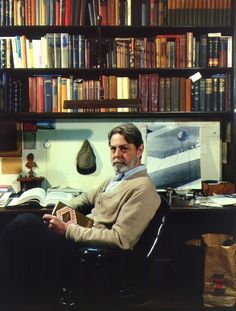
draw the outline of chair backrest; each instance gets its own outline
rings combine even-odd
[[[137,252],[144,258],[151,258],[159,242],[162,230],[165,223],[170,209],[170,205],[168,201],[162,196],[160,195],[161,199],[161,203],[159,208],[146,229],[137,243],[134,249],[136,253]]]

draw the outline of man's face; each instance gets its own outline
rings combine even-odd
[[[118,134],[114,134],[111,138],[110,146],[111,154],[111,158],[113,167],[116,173],[123,173],[141,164],[141,156],[143,152],[143,145],[142,145],[137,149],[134,144],[129,144],[122,135]]]

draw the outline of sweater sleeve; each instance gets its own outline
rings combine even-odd
[[[160,197],[150,188],[140,185],[133,195],[123,204],[116,221],[110,229],[105,227],[101,228],[91,227],[93,228],[86,228],[76,225],[69,225],[66,234],[66,239],[71,239],[77,242],[89,245],[94,244],[114,246],[123,249],[132,249],[153,217],[160,204]]]
[[[78,196],[75,197],[67,203],[68,206],[74,209],[78,209],[80,211],[85,214],[89,213],[94,206],[95,201],[97,196],[106,186],[109,183],[110,179],[102,183],[98,188],[91,190],[87,192],[84,192]]]

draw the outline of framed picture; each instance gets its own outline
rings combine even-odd
[[[21,157],[22,155],[22,138],[21,125],[19,122],[13,121],[2,121],[0,124],[0,157]]]

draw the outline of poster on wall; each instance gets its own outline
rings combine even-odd
[[[181,124],[177,122],[172,122],[170,123],[164,122],[162,123],[151,124],[147,126],[147,170],[149,175],[158,189],[170,187],[177,189],[201,189],[201,155],[200,132],[200,126]]]

